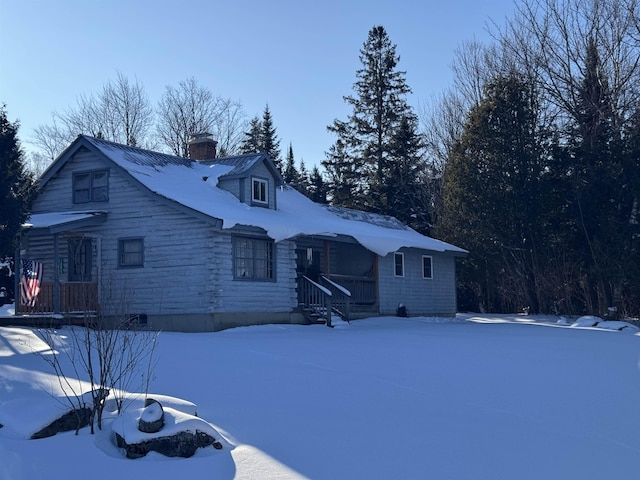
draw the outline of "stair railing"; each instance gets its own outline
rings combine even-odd
[[[332,297],[332,302],[333,310],[341,316],[345,320],[349,323],[350,317],[351,292],[343,286],[333,281],[323,274],[320,279],[323,285],[331,291]]]
[[[309,309],[315,313],[320,317],[325,318],[327,326],[331,327],[332,301],[332,292],[327,288],[303,275],[299,278],[302,280],[298,283],[298,295],[299,301],[304,307]]]

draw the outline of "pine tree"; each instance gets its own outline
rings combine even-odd
[[[321,162],[328,177],[327,190],[329,199],[332,204],[353,208],[364,209],[364,198],[361,193],[364,189],[364,179],[359,165],[350,159],[346,148],[342,139],[339,137],[326,154],[326,159]]]
[[[323,204],[327,202],[327,191],[325,183],[321,173],[317,165],[314,165],[314,168],[313,168],[309,178],[309,184],[307,196],[314,202]]]
[[[394,215],[399,219],[422,233],[428,234],[431,223],[429,201],[430,196],[427,191],[428,186],[426,166],[422,158],[423,147],[421,138],[417,131],[418,119],[413,115],[407,115],[402,118],[389,146],[390,168],[383,187],[385,204],[383,209],[387,212],[395,212]]]
[[[295,166],[295,160],[293,150],[291,142],[290,144],[287,153],[285,169],[284,168],[283,176],[285,183],[295,186],[299,180],[299,174]]]
[[[298,176],[298,180],[296,184],[296,188],[298,191],[306,196],[309,196],[309,174],[306,167],[305,163],[303,159],[300,159],[300,165],[298,171],[299,172]]]
[[[260,138],[262,151],[266,152],[274,162],[277,168],[282,172],[282,168],[280,154],[279,140],[276,133],[276,129],[273,125],[273,122],[270,110],[268,104],[267,104],[263,113],[263,117],[261,123],[261,134]]]
[[[342,177],[360,176],[362,181],[343,187],[332,183],[331,194],[333,202],[345,200],[350,204],[381,213],[389,213],[387,196],[389,189],[386,182],[393,167],[393,161],[390,156],[390,148],[396,131],[404,117],[412,114],[405,98],[410,91],[405,80],[405,72],[396,70],[399,57],[383,26],[376,26],[371,29],[360,53],[361,68],[356,73],[357,80],[354,85],[355,95],[343,98],[354,109],[346,121],[335,120],[328,130],[339,136],[334,149],[329,152],[329,156],[323,164],[329,172],[332,182]],[[350,191],[349,198],[345,198],[344,192],[338,192],[336,188]]]
[[[262,125],[260,120],[257,116],[252,118],[249,125],[249,131],[245,132],[245,136],[240,149],[243,154],[252,153],[257,153],[263,151],[262,139]]]
[[[0,109],[0,260],[6,256],[13,256],[16,246],[16,242],[21,226],[27,218],[33,197],[34,191],[34,179],[26,170],[24,157],[17,134],[19,127],[18,121],[11,123],[8,119],[5,104]]]

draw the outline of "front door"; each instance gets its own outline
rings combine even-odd
[[[85,237],[69,237],[68,242],[68,282],[91,282],[92,276],[92,263],[93,258],[92,239]]]

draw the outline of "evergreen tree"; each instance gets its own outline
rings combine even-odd
[[[393,212],[397,218],[420,232],[428,234],[431,225],[430,210],[428,203],[430,196],[426,190],[428,186],[426,166],[422,158],[423,147],[421,138],[417,131],[418,118],[413,115],[405,115],[402,119],[390,143],[389,150],[390,167],[383,188],[385,204],[383,209],[387,212]]]
[[[625,167],[622,139],[622,133],[618,130],[607,79],[602,73],[603,67],[595,40],[591,37],[587,44],[585,59],[584,77],[579,88],[570,140],[572,163],[569,173],[572,181],[572,194],[570,206],[575,216],[577,237],[574,242],[574,248],[584,269],[583,276],[585,310],[594,313],[605,314],[608,307],[619,303],[625,271],[629,260],[630,235],[629,228],[629,218],[634,204],[634,194],[625,175],[633,171]]]
[[[353,208],[364,209],[363,196],[358,194],[362,192],[364,188],[364,181],[360,166],[349,158],[345,145],[342,139],[338,138],[335,144],[331,146],[329,150],[326,154],[326,159],[322,162],[328,177],[327,190],[329,199],[332,204]]]
[[[338,139],[323,165],[330,175],[330,194],[334,203],[345,201],[344,205],[355,206],[382,213],[397,213],[390,210],[388,196],[390,189],[387,183],[393,168],[394,160],[391,156],[392,143],[403,118],[412,114],[404,96],[411,92],[405,81],[405,72],[396,69],[400,57],[396,53],[396,46],[392,44],[383,26],[376,26],[371,29],[360,53],[361,68],[356,73],[357,80],[354,85],[355,95],[343,98],[354,109],[346,121],[335,120],[328,130],[336,134]],[[342,178],[361,177],[361,181],[343,186],[335,182]]]
[[[314,202],[323,204],[327,202],[327,191],[325,183],[321,173],[317,165],[314,165],[314,168],[313,168],[309,178],[309,184],[307,196]]]
[[[295,166],[295,160],[293,150],[291,143],[290,144],[287,153],[285,169],[284,168],[283,176],[285,183],[295,186],[299,180],[299,174]]]
[[[249,127],[249,131],[245,132],[245,137],[241,144],[240,150],[242,154],[253,153],[257,153],[263,151],[262,139],[262,125],[260,119],[256,116],[250,120]]]
[[[544,230],[537,207],[539,203],[539,182],[541,171],[540,139],[536,132],[536,117],[531,86],[513,74],[505,77],[499,77],[488,84],[484,99],[472,110],[460,140],[454,144],[445,172],[443,207],[439,229],[439,235],[471,251],[460,276],[466,284],[466,291],[475,292],[483,307],[490,311],[515,311],[527,306],[534,312],[539,310],[536,279],[539,234]],[[466,307],[478,308],[474,301]]]
[[[267,104],[263,113],[263,117],[261,123],[261,135],[260,139],[261,143],[261,151],[267,152],[277,167],[282,172],[282,168],[280,154],[279,140],[276,133],[276,129],[273,125],[273,122],[270,110],[268,104]]]
[[[299,169],[298,180],[296,184],[296,188],[299,192],[304,194],[305,196],[309,196],[309,174],[303,159],[301,159]]]
[[[623,175],[625,181],[619,187],[630,192],[631,209],[628,213],[628,219],[626,223],[626,235],[624,247],[627,253],[627,259],[623,287],[624,303],[621,307],[623,312],[640,312],[640,175],[640,105],[630,119],[624,133],[625,143]]]
[[[13,256],[16,246],[16,242],[21,226],[28,216],[34,192],[34,182],[33,178],[26,168],[23,154],[17,134],[20,125],[17,121],[13,123],[8,120],[5,104],[0,109],[0,259],[9,256]]]
[[[264,152],[268,154],[274,162],[277,168],[282,172],[282,164],[280,156],[280,142],[276,133],[276,129],[273,125],[272,116],[268,104],[266,104],[262,119],[255,117],[250,121],[250,128],[248,132],[245,132],[245,137],[240,148],[242,153],[251,153]]]

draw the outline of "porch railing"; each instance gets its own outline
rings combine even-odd
[[[325,318],[327,326],[331,327],[332,303],[332,291],[303,275],[298,278],[298,299],[300,304],[306,309],[310,310],[320,318]]]
[[[357,305],[377,305],[376,280],[374,277],[365,277],[333,274],[326,276],[332,281],[343,287],[351,293],[351,303]]]
[[[62,283],[60,286],[60,313],[85,313],[89,312],[94,313],[98,311],[98,292],[97,283]],[[54,302],[54,284],[43,282],[40,287],[40,291],[33,307],[18,304],[19,313],[24,314],[40,314],[55,313]]]
[[[350,319],[351,292],[343,286],[333,281],[326,276],[322,275],[320,281],[322,285],[330,290],[332,295],[332,305],[333,311],[339,314],[342,318],[348,322]]]

